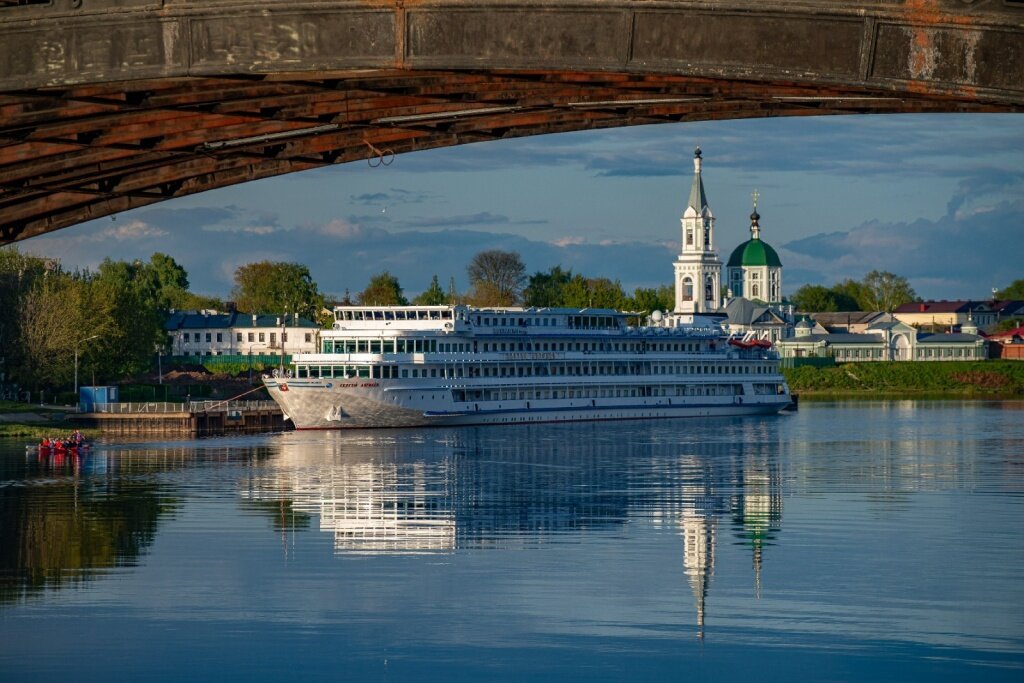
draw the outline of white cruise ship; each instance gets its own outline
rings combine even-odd
[[[298,429],[389,427],[734,415],[776,413],[791,403],[789,390],[779,370],[777,355],[767,340],[743,341],[727,339],[717,321],[721,314],[721,264],[715,247],[714,220],[702,182],[702,156],[699,147],[694,154],[694,174],[686,209],[681,218],[681,252],[675,262],[675,310],[663,316],[655,311],[648,327],[628,326],[631,314],[608,309],[478,308],[465,306],[337,307],[333,329],[321,334],[320,354],[297,354],[287,375],[264,378],[271,395]]]
[[[271,395],[298,429],[362,428],[737,415],[776,413],[790,404],[791,398],[774,349],[727,339],[715,319],[695,317],[693,323],[670,326],[630,327],[627,313],[606,309],[477,308],[461,306],[336,307],[334,329],[322,332],[320,353],[296,355],[287,373],[263,378]]]

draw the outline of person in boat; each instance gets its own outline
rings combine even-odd
[[[81,446],[84,440],[83,436],[79,430],[76,428],[72,434],[71,439],[72,443],[76,446]]]
[[[51,443],[50,438],[46,436],[44,436],[40,444],[41,449],[42,448],[47,449],[50,447]]]

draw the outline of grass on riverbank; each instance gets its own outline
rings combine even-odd
[[[37,404],[4,400],[0,400],[0,413],[61,413],[66,411],[50,406],[41,406]]]
[[[49,422],[29,423],[5,422],[0,424],[0,438],[27,438],[31,440],[40,440],[45,437],[68,437],[74,429],[72,425],[62,422]],[[101,430],[94,428],[80,428],[81,433],[88,438],[95,438],[101,434]]]
[[[832,367],[819,368],[808,366],[783,370],[791,391],[802,395],[865,396],[881,398],[895,398],[913,396],[933,398],[987,398],[1024,396],[1024,362],[992,360],[987,361],[911,362],[876,362],[848,363]]]
[[[0,405],[0,413],[9,419],[0,419],[0,438],[26,438],[36,440],[45,437],[68,437],[75,428],[75,425],[64,421],[66,410],[50,406],[40,406],[36,404],[1,400]],[[102,433],[98,428],[79,429],[88,438],[93,438]]]

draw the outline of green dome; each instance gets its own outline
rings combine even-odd
[[[751,239],[737,247],[732,253],[726,266],[731,267],[760,266],[783,267],[776,252],[771,246],[759,239]]]

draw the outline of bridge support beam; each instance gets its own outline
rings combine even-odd
[[[190,0],[0,0],[0,245],[178,196],[264,177],[394,153],[526,135],[639,124],[750,117],[858,113],[1023,111],[1024,99],[1024,2],[997,0],[750,1],[634,0],[364,0],[329,2]]]

